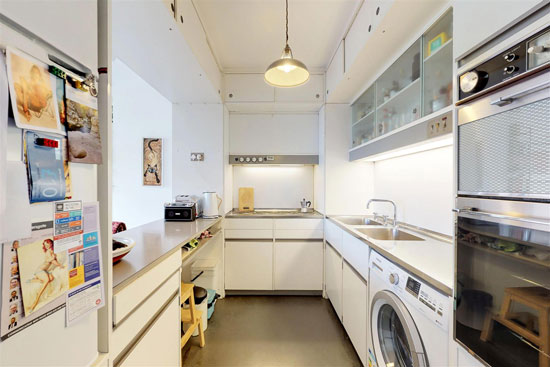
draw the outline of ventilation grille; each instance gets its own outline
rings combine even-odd
[[[459,193],[507,196],[522,196],[546,198],[550,197],[550,97],[536,102],[459,126],[458,131],[459,136],[458,157]]]

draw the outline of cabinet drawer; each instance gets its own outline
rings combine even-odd
[[[323,240],[323,233],[322,229],[318,230],[314,229],[276,229],[274,232],[274,237],[277,239],[316,239]]]
[[[325,240],[340,254],[342,254],[343,230],[333,222],[327,219],[325,222]]]
[[[323,219],[319,219],[315,218],[316,219],[274,219],[274,227],[277,231],[277,229],[302,229],[323,230]]]
[[[115,326],[112,336],[112,346],[111,355],[115,360],[119,354],[131,344],[133,340],[150,321],[153,317],[171,297],[179,291],[180,277],[179,272],[176,272],[142,304],[124,320]]]
[[[343,232],[343,257],[365,280],[368,279],[369,246],[367,244],[346,232]]]
[[[117,367],[158,366],[174,367],[180,365],[181,356],[180,341],[180,310],[179,297],[175,296],[172,300],[165,308],[145,333],[139,339],[129,352],[120,362],[116,364]]]
[[[224,265],[225,271],[225,288],[229,290],[273,290],[273,241],[226,241],[225,246],[225,261]]]
[[[113,322],[115,325],[124,318],[153,292],[167,278],[180,268],[181,264],[181,252],[176,250],[173,254],[156,266],[135,280],[120,291],[113,295]]]
[[[253,230],[260,229],[267,230],[265,229],[272,230],[273,228],[273,219],[249,219],[229,218],[225,219],[224,226],[225,229],[236,229]]]
[[[275,261],[274,280],[275,290],[322,290],[323,278],[323,241],[275,241]]]
[[[273,239],[273,229],[258,229],[254,230],[238,229],[225,229],[225,238],[228,239]]]

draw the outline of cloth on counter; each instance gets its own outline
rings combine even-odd
[[[113,234],[125,231],[127,230],[127,227],[125,223],[123,222],[112,221],[112,232]]]

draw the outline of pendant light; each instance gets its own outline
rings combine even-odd
[[[273,62],[267,69],[264,76],[265,80],[267,83],[276,87],[293,87],[301,85],[305,83],[309,80],[309,72],[306,66],[301,62],[293,58],[292,51],[288,43],[288,0],[286,0],[286,45],[283,51],[281,58]]]

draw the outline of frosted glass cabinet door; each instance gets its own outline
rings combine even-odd
[[[180,365],[180,311],[179,296],[174,298],[154,322],[126,357],[119,365],[121,367],[136,367],[141,366],[145,367],[152,366],[160,366],[172,367]]]
[[[453,47],[452,42],[453,38],[452,29],[452,9],[445,14],[423,35],[423,56],[424,76],[423,91],[424,101],[423,116],[428,115],[452,104],[452,79],[453,57]]]

